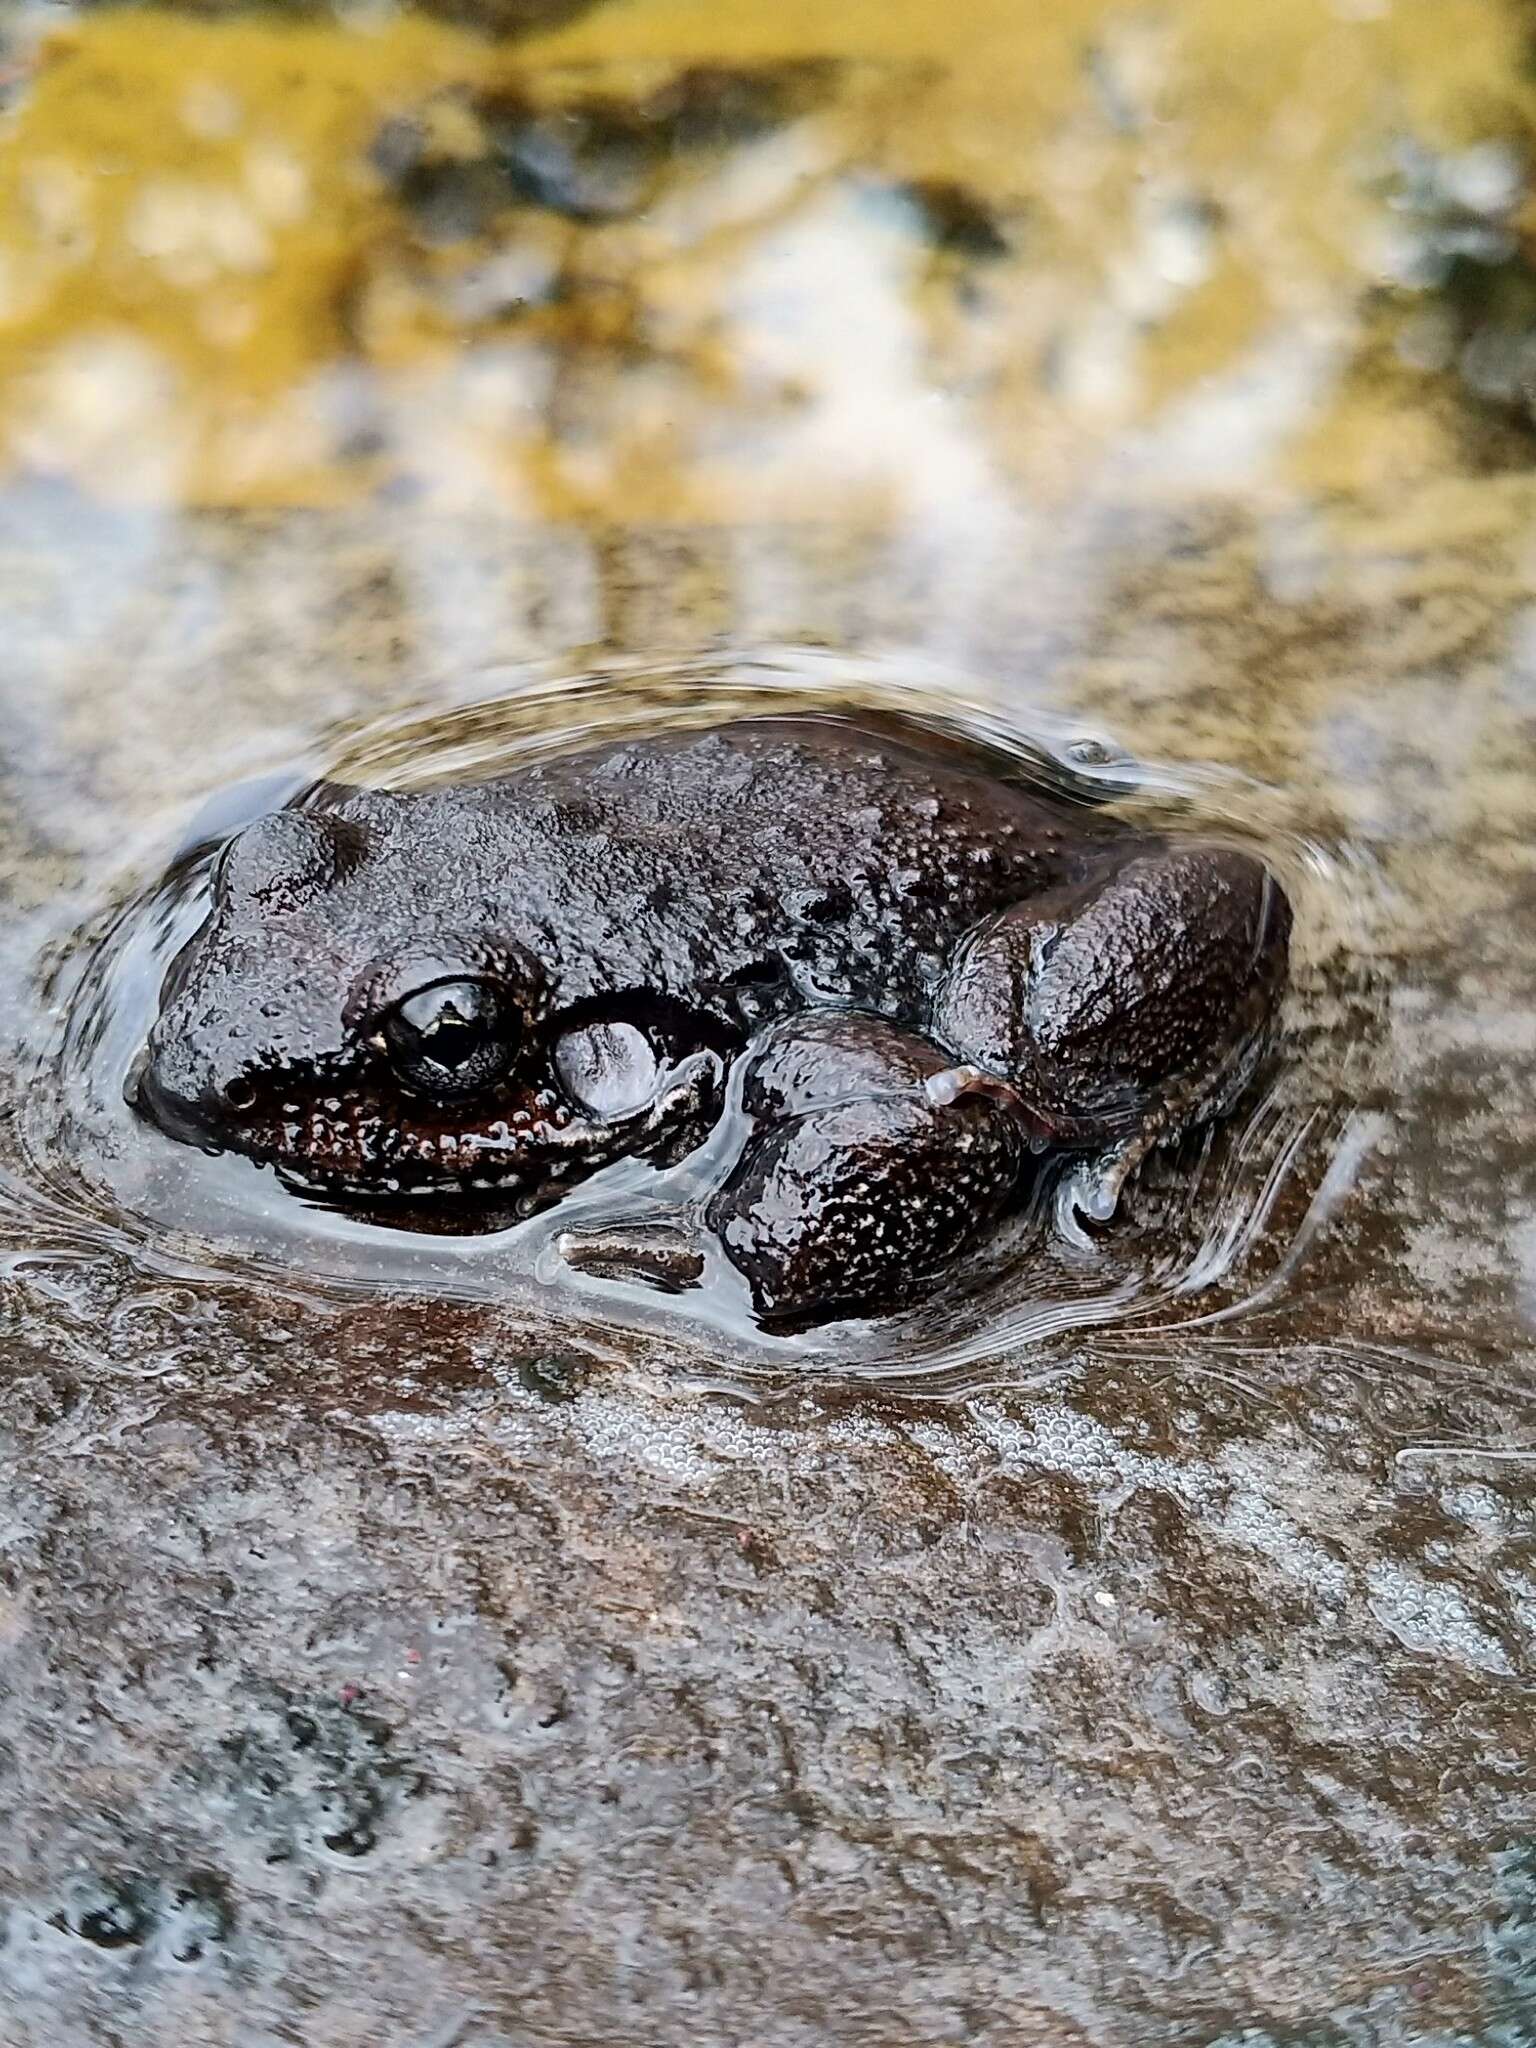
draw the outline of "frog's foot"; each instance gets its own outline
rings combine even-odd
[[[1139,840],[1133,856],[1094,878],[1016,906],[986,921],[960,940],[935,1004],[934,1029],[964,1064],[1007,1077],[1056,1145],[1103,1155],[1065,1178],[1056,1214],[1070,1235],[1082,1236],[1079,1218],[1102,1223],[1113,1215],[1125,1183],[1152,1147],[1227,1109],[1254,1069],[1285,977],[1291,914],[1283,890],[1262,861],[1230,847],[1197,843],[1171,848]]]
[[[1114,1219],[1125,1189],[1151,1153],[1163,1146],[1175,1146],[1188,1131],[1231,1113],[1247,1090],[1270,1045],[1270,1018],[1262,1018],[1233,1045],[1225,1068],[1215,1073],[1198,1072],[1171,1086],[1127,1136],[1090,1158],[1079,1160],[1058,1182],[1053,1211],[1058,1233],[1081,1250],[1094,1250],[1097,1243],[1087,1226],[1104,1227]]]
[[[906,1301],[971,1246],[1014,1197],[1029,1158],[1028,1130],[1009,1103],[979,1089],[931,1092],[927,1084],[953,1064],[932,1044],[881,1019],[843,1014],[801,1019],[770,1038],[745,1081],[744,1105],[760,1122],[728,1178],[709,1204],[706,1220],[749,1287],[759,1316],[778,1325],[806,1324],[894,1307]]]

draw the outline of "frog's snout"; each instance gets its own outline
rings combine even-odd
[[[134,1061],[125,1078],[123,1096],[130,1110],[176,1141],[210,1150],[221,1149],[218,1135],[221,1124],[227,1124],[231,1113],[254,1099],[254,1089],[243,1099],[242,1090],[251,1087],[234,1074],[221,1086],[211,1075],[194,1075],[184,1058],[168,1057],[164,1048],[157,1045],[157,1031]]]
[[[212,1152],[240,1144],[238,1136],[257,1107],[261,1092],[254,1077],[251,1039],[237,1020],[221,1021],[216,1028],[210,1024],[208,991],[170,989],[140,1051],[125,1077],[123,1095],[130,1109],[174,1140]]]

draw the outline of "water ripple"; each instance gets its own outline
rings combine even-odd
[[[0,1147],[0,1274],[37,1288],[110,1257],[136,1276],[113,1315],[194,1318],[200,1288],[248,1286],[269,1301],[326,1305],[391,1294],[512,1312],[547,1330],[658,1338],[696,1384],[748,1393],[808,1375],[940,1399],[1067,1371],[1073,1346],[1140,1356],[1213,1335],[1282,1306],[1388,1124],[1357,1101],[1372,995],[1352,982],[1351,944],[1378,909],[1374,872],[1358,850],[1302,829],[1291,793],[1205,765],[1173,767],[1134,760],[1108,736],[1055,720],[1010,721],[986,686],[895,651],[855,660],[827,650],[779,648],[672,663],[612,662],[573,674],[549,667],[481,674],[451,693],[447,707],[322,735],[308,755],[248,787],[212,797],[204,813],[138,862],[111,897],[71,930],[39,933],[34,1013],[23,1021],[18,1090]],[[166,965],[202,916],[210,864],[221,840],[250,816],[319,778],[413,786],[484,776],[522,758],[623,731],[709,722],[746,711],[835,708],[897,710],[996,749],[1012,774],[1075,801],[1111,802],[1127,816],[1258,844],[1283,876],[1297,909],[1296,969],[1278,1059],[1237,1115],[1147,1162],[1110,1228],[1072,1243],[1050,1228],[1048,1198],[1038,1200],[964,1278],[912,1312],[785,1337],[765,1336],[717,1270],[703,1289],[676,1298],[570,1273],[556,1243],[573,1218],[656,1216],[701,1198],[711,1148],[663,1174],[632,1164],[610,1170],[541,1218],[476,1237],[425,1236],[305,1206],[240,1159],[202,1157],[140,1126],[123,1107],[122,1084],[143,1041]]]

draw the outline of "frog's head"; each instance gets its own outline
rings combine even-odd
[[[540,954],[538,925],[508,911],[517,883],[505,873],[508,849],[479,827],[474,809],[442,815],[443,796],[331,790],[320,804],[286,809],[257,820],[228,843],[215,869],[210,911],[166,974],[159,1014],[129,1092],[134,1106],[173,1138],[211,1150],[235,1150],[314,1190],[356,1200],[495,1189],[529,1208],[551,1198],[560,1185],[618,1157],[656,1153],[703,1116],[718,1070],[707,1056],[673,1064],[637,1023],[598,1014],[562,1013]]]

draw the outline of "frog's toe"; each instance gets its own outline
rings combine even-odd
[[[1101,1228],[1114,1220],[1127,1182],[1139,1167],[1151,1141],[1141,1133],[1132,1139],[1093,1158],[1078,1161],[1057,1183],[1054,1206],[1057,1234],[1081,1251],[1096,1251],[1099,1247],[1090,1227]]]

